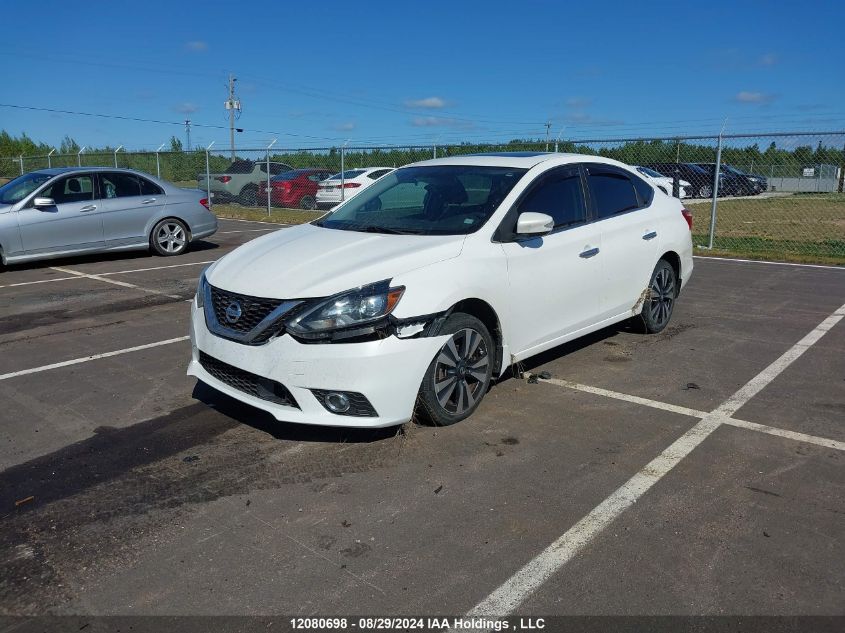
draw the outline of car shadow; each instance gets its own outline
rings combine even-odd
[[[157,261],[174,260],[178,263],[179,257],[171,258],[163,257],[146,250],[124,251],[109,253],[98,253],[41,260],[17,264],[12,263],[5,266],[5,270],[12,271],[38,270],[58,266],[64,266],[77,264],[110,262],[117,261],[129,261],[152,260]],[[192,243],[186,253],[211,251],[219,248],[219,244],[200,240]]]
[[[202,403],[234,421],[268,434],[277,439],[302,442],[325,443],[368,443],[393,438],[400,432],[401,426],[371,429],[367,428],[336,427],[285,422],[277,420],[269,413],[230,397],[223,393],[198,380],[192,392],[192,397]]]

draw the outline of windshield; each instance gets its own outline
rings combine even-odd
[[[0,187],[0,204],[4,204],[8,205],[15,204],[22,200],[39,187],[53,177],[53,175],[37,172],[33,172],[19,177]]]
[[[343,179],[345,180],[349,179],[353,179],[365,173],[365,170],[347,170],[347,171],[330,176],[327,180],[339,180]]]
[[[313,224],[327,228],[367,232],[430,235],[458,235],[476,232],[487,220],[527,170],[502,167],[456,166],[405,167],[385,176],[356,196]]]
[[[646,167],[639,167],[638,170],[642,173],[653,178],[665,178],[665,176],[654,170]]]

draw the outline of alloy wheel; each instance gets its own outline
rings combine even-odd
[[[166,222],[160,226],[156,236],[156,240],[163,250],[169,253],[175,253],[183,249],[186,243],[186,237],[184,228],[179,224],[175,222]]]
[[[650,316],[655,326],[662,329],[668,322],[672,313],[675,296],[675,277],[671,268],[666,267],[662,267],[655,276],[651,285],[651,297],[649,306]]]
[[[483,395],[487,387],[489,356],[484,338],[478,331],[468,328],[464,328],[455,333],[441,349],[435,361],[434,376],[434,392],[441,407],[450,414],[459,415],[471,408]]]

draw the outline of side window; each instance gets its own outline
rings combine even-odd
[[[141,195],[145,196],[156,195],[163,195],[164,191],[160,187],[154,183],[144,178],[139,178],[141,190]]]
[[[591,167],[589,171],[588,180],[598,219],[608,218],[620,213],[639,208],[640,205],[631,179],[623,173],[611,170],[598,169]]]
[[[62,178],[40,192],[38,197],[46,197],[53,198],[56,204],[90,201],[94,198],[93,176],[90,174],[82,174]]]
[[[267,173],[267,166],[265,162],[259,162],[258,165],[261,172],[266,173]]]
[[[324,178],[322,174],[310,174],[308,177],[309,180],[313,182],[319,182]]]
[[[386,174],[390,170],[378,170],[368,174],[368,178],[373,179],[371,180],[376,180]]]
[[[554,218],[555,228],[569,226],[585,222],[586,218],[586,209],[581,184],[580,173],[575,170],[568,169],[541,177],[540,181],[520,203],[518,209],[519,213],[528,212],[535,212],[547,214]]]
[[[634,184],[635,189],[639,197],[640,205],[642,207],[646,207],[650,205],[653,199],[654,191],[650,185],[642,179],[632,175],[631,178]]]
[[[125,173],[109,173],[100,173],[100,196],[104,199],[108,199],[137,196],[141,195],[138,178],[131,174]]]
[[[270,163],[270,171],[271,175],[278,175],[286,172],[290,170],[289,166],[283,164],[277,163]]]

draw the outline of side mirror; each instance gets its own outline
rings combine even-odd
[[[33,206],[36,208],[45,208],[57,206],[53,198],[45,197],[36,197],[33,202]]]
[[[546,214],[534,212],[524,212],[519,215],[515,232],[519,235],[543,235],[551,232],[554,228],[554,221],[552,217]]]

